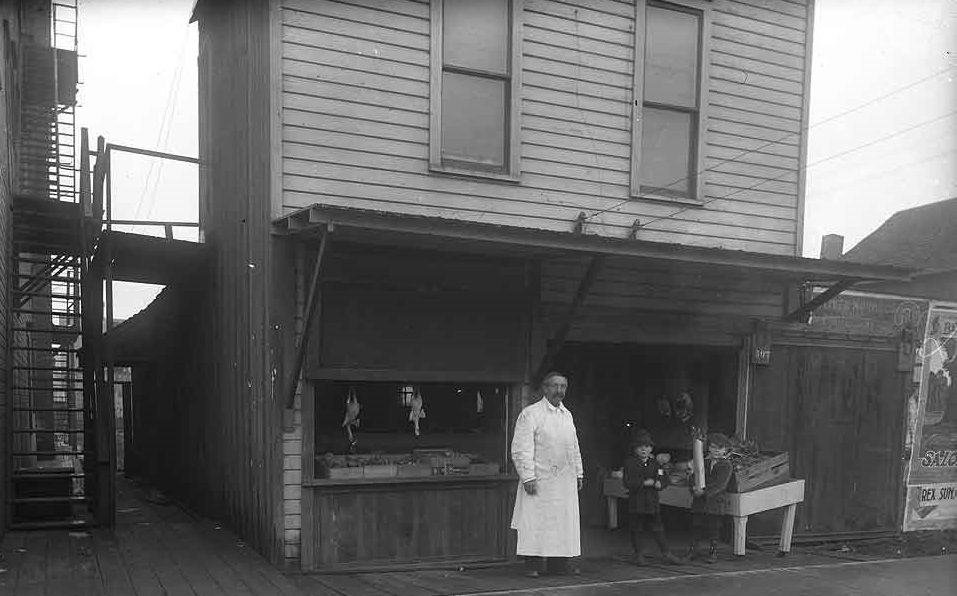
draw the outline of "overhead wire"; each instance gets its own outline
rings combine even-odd
[[[871,141],[805,165],[802,169],[806,170],[810,168],[890,139],[927,125],[950,117],[957,114],[957,109],[945,114],[905,128]],[[726,199],[745,191],[752,190],[768,182],[773,182],[794,174],[791,170],[781,175],[769,178],[763,178],[756,184],[746,188],[741,188],[720,197],[715,197],[697,204],[681,208],[668,215],[652,219],[641,225],[642,230],[653,223],[669,219],[692,208],[698,208],[716,200]]]
[[[168,150],[169,138],[173,128],[171,124],[175,120],[175,116],[178,103],[180,85],[182,80],[183,64],[182,59],[177,66],[177,71],[175,75],[175,88],[170,116],[163,140],[157,150],[166,152]],[[161,177],[166,161],[165,159],[161,159],[157,168],[157,173],[153,181],[153,186],[146,204],[146,219],[150,218],[154,207]]]
[[[777,139],[762,144],[755,148],[743,151],[731,157],[719,161],[710,166],[697,171],[695,177],[727,163],[735,162],[747,155],[760,152],[764,149],[805,133],[814,128],[861,110],[894,95],[898,94],[954,70],[957,65],[952,65],[935,72],[905,85],[895,88],[890,91],[858,105],[801,128],[798,132],[789,133]],[[727,198],[732,195],[719,196],[693,205],[680,208],[670,215],[654,219],[648,223],[670,218],[693,208],[699,208],[714,201]],[[604,213],[612,211],[634,200],[634,197],[629,197],[606,208],[598,210],[584,217],[585,221]],[[663,187],[667,188],[691,179],[692,174],[678,179]],[[640,227],[643,228],[648,224],[643,222]],[[750,187],[742,190],[750,190],[755,187]],[[774,181],[775,178],[763,181]]]
[[[157,135],[155,150],[162,151],[162,142],[165,131],[171,124],[171,111],[175,112],[174,102],[176,94],[178,94],[179,82],[182,72],[183,58],[189,42],[189,34],[188,29],[181,43],[174,73],[167,94],[162,117]],[[156,160],[154,157],[151,162],[141,194],[133,213],[134,220],[139,217],[143,203],[150,188],[151,181],[153,181],[153,174],[156,169]]]

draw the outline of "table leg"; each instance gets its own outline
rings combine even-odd
[[[618,526],[618,513],[617,498],[610,496],[606,497],[608,514],[608,529],[616,529]]]
[[[736,555],[742,556],[746,554],[746,529],[748,518],[747,516],[733,516],[734,525],[733,526],[733,553]]]
[[[785,553],[790,552],[797,504],[795,503],[787,506],[782,522],[779,546],[779,553]]]

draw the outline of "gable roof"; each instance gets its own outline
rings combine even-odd
[[[844,255],[841,260],[856,263],[890,265],[927,271],[957,269],[957,197],[901,211],[896,213]]]

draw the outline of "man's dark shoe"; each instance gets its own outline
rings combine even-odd
[[[647,564],[647,560],[645,556],[641,553],[635,553],[632,558],[632,563],[637,566],[643,566]]]
[[[532,570],[527,570],[524,575],[529,578],[538,578],[542,575],[541,574],[538,570],[530,569]]]

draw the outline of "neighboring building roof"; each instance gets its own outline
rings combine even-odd
[[[928,271],[957,270],[957,197],[897,212],[843,256],[841,260],[862,264],[889,265]]]

